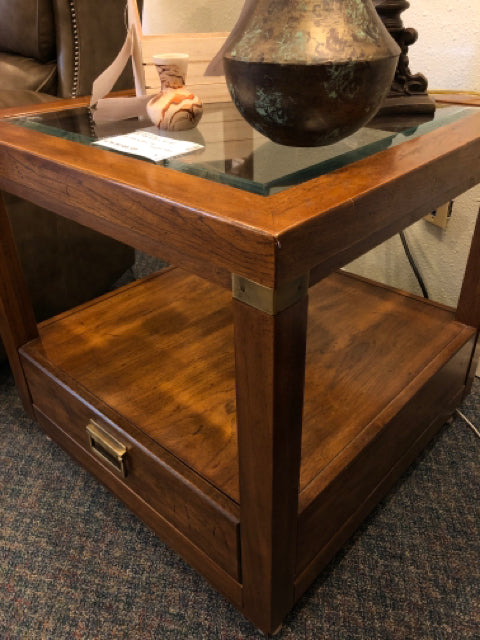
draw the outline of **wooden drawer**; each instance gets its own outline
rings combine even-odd
[[[145,503],[178,531],[182,540],[186,539],[235,580],[239,580],[239,520],[237,515],[238,505],[229,500],[207,482],[181,463],[150,438],[93,397],[86,390],[80,397],[65,380],[59,380],[62,375],[59,371],[58,377],[23,353],[22,359],[38,420],[50,435],[91,471],[118,496],[125,501],[123,491],[128,488],[137,495],[139,506],[127,505],[142,518],[142,504]],[[126,473],[125,477],[109,463],[109,452],[96,451],[92,449],[87,427],[92,421],[126,449]],[[180,554],[185,555],[179,545],[172,544]],[[68,444],[65,436],[73,441],[77,447]],[[162,531],[157,531],[165,538]]]

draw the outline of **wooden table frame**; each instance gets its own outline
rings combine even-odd
[[[300,595],[417,454],[469,389],[478,359],[477,337],[480,324],[480,221],[476,228],[458,308],[449,326],[455,325],[455,335],[443,351],[441,383],[433,364],[420,373],[414,390],[398,394],[398,405],[386,407],[381,428],[367,447],[359,437],[357,455],[319,492],[330,506],[336,482],[349,483],[345,469],[353,469],[351,481],[366,486],[363,495],[352,493],[351,503],[328,539],[316,548],[309,531],[320,531],[325,523],[324,507],[315,496],[302,507],[299,492],[309,289],[338,269],[480,181],[480,112],[353,164],[268,197],[264,197],[157,166],[18,127],[5,120],[0,121],[0,188],[29,200],[177,266],[232,293],[235,354],[240,506],[230,508],[238,541],[238,576],[232,577],[157,510],[137,497],[103,465],[83,450],[74,450],[67,437],[46,419],[47,408],[38,409],[33,390],[41,378],[29,372],[35,359],[28,345],[39,340],[39,332],[28,297],[4,205],[0,201],[0,330],[25,410],[202,573],[264,632],[274,632]],[[418,424],[398,455],[390,452],[398,444],[399,422],[419,413]],[[370,457],[387,451],[397,463],[377,478]],[[72,105],[87,105],[86,99],[35,106],[35,112],[53,111]],[[441,410],[432,404],[442,383],[452,390],[451,398]],[[302,548],[311,547],[299,565],[299,539]],[[356,475],[363,464],[373,480]],[[10,108],[2,116],[21,112]],[[109,409],[98,403],[106,416]],[[424,415],[418,407],[429,407]]]

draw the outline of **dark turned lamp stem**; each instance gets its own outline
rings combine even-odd
[[[379,113],[383,115],[394,114],[432,114],[435,110],[435,102],[427,93],[428,80],[422,73],[412,74],[409,67],[408,48],[418,40],[418,34],[415,29],[404,27],[400,14],[406,10],[411,4],[406,0],[374,0],[374,4],[378,13],[390,34],[401,48],[401,52],[391,89]]]

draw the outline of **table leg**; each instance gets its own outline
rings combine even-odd
[[[264,633],[272,633],[280,624],[294,602],[295,560],[303,401],[307,318],[307,289],[305,278],[290,306],[268,313],[239,300],[234,300],[234,314],[237,392],[237,420],[239,455],[241,524],[240,529],[244,612]]]
[[[25,282],[10,223],[2,194],[0,192],[0,334],[7,354],[18,391],[26,411],[33,417],[33,412],[31,400],[18,352],[18,348],[30,340],[38,336],[38,332],[33,310]]]
[[[477,345],[473,352],[470,368],[466,382],[466,395],[470,392],[476,372],[480,358],[480,208],[479,210],[464,277],[456,313],[456,319],[461,322],[477,328]]]

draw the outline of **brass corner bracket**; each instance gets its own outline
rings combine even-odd
[[[309,274],[300,276],[283,284],[276,288],[271,288],[245,278],[236,274],[232,274],[232,294],[233,298],[251,306],[270,315],[275,315],[288,308],[307,295],[309,282]]]

